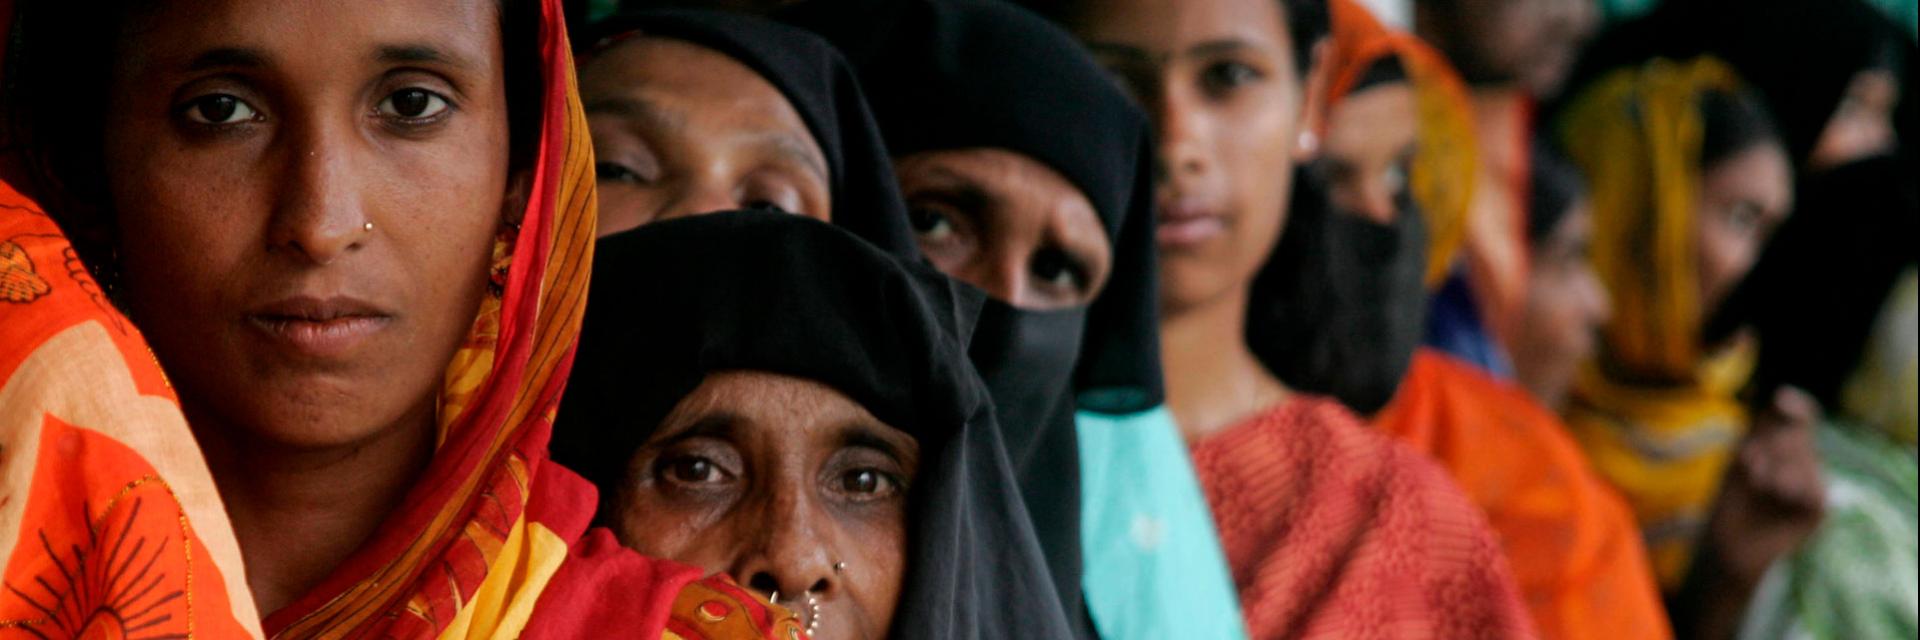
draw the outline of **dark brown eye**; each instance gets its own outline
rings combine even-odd
[[[381,102],[378,108],[380,113],[385,116],[405,120],[419,120],[431,118],[444,112],[449,106],[445,98],[431,91],[414,88],[409,88],[394,92]]]
[[[1209,93],[1220,95],[1260,79],[1264,76],[1259,70],[1250,65],[1234,61],[1222,61],[1207,66],[1202,71],[1201,84]]]
[[[879,491],[883,480],[877,472],[870,470],[858,470],[849,473],[843,477],[843,489],[849,493],[864,494],[870,494]]]
[[[704,458],[694,457],[685,457],[666,461],[664,471],[668,479],[681,483],[692,484],[707,484],[719,482],[724,479],[724,475],[713,462]]]
[[[201,124],[215,125],[234,124],[251,120],[257,117],[257,112],[245,102],[234,96],[226,94],[214,94],[198,98],[189,103],[184,113],[189,120]]]
[[[909,211],[910,222],[923,240],[934,242],[944,241],[950,237],[954,231],[952,222],[946,214],[935,208],[923,206],[910,206]]]
[[[1035,253],[1031,259],[1029,269],[1035,277],[1048,286],[1061,291],[1078,291],[1084,288],[1086,281],[1083,268],[1072,258],[1063,251],[1053,248],[1045,248]]]
[[[862,468],[847,471],[840,475],[838,482],[840,491],[854,501],[866,501],[883,499],[896,495],[903,487],[902,483],[893,476],[873,468]]]

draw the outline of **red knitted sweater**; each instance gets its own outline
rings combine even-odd
[[[1502,552],[1484,517],[1436,464],[1370,428],[1338,404],[1320,398],[1298,397],[1198,443],[1191,453],[1221,537],[1252,638],[1501,638],[1534,636]]]

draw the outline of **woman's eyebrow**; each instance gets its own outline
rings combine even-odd
[[[867,419],[861,419],[848,422],[840,426],[839,448],[865,448],[875,450],[905,464],[917,463],[917,456],[912,447],[902,445],[887,432],[898,432],[890,427],[875,423]],[[902,433],[901,438],[911,438]]]
[[[380,62],[392,64],[430,64],[448,66],[463,69],[473,69],[482,66],[468,56],[446,50],[429,44],[411,43],[380,45],[375,58]]]
[[[969,213],[986,209],[997,204],[1000,200],[997,194],[990,191],[979,182],[944,166],[935,165],[925,169],[925,175],[935,179],[930,183],[913,190],[912,195],[928,195],[942,200]]]
[[[225,68],[258,68],[267,66],[270,60],[270,55],[258,49],[239,47],[220,47],[205,51],[195,57],[184,67],[189,72]]]
[[[666,437],[665,440],[675,442],[693,438],[708,438],[730,440],[742,418],[730,411],[718,411],[701,416],[683,429]]]
[[[599,114],[635,120],[662,131],[679,131],[684,129],[686,117],[683,113],[664,107],[644,98],[620,96],[590,100],[584,103],[583,110],[590,115]]]
[[[831,183],[831,178],[825,165],[810,139],[805,139],[787,132],[777,132],[765,136],[765,141],[774,151],[777,156],[799,164],[813,173],[825,183]]]

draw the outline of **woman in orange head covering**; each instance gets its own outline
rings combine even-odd
[[[1666,619],[1630,514],[1586,463],[1556,417],[1519,389],[1432,348],[1418,349],[1394,400],[1374,417],[1373,424],[1439,461],[1488,517],[1501,540],[1529,610],[1544,637],[1667,637]],[[1433,231],[1427,254],[1427,282],[1433,285],[1446,275],[1462,234],[1473,181],[1475,145],[1465,90],[1448,65],[1415,37],[1386,29],[1353,0],[1333,0],[1334,70],[1324,162],[1340,168],[1321,173],[1333,183],[1334,207],[1345,215],[1407,216],[1406,203],[1418,209]],[[1404,81],[1377,72],[1397,62]],[[1395,167],[1382,160],[1403,163],[1405,180],[1395,179]]]
[[[11,534],[6,583],[47,589],[0,593],[0,625],[65,636],[88,624],[36,605],[85,602],[144,633],[300,637],[538,637],[668,633],[735,637],[797,634],[794,622],[723,579],[621,550],[603,530],[582,535],[596,502],[591,486],[546,459],[546,441],[578,331],[595,219],[592,165],[557,0],[443,6],[382,2],[376,10],[238,3],[209,10],[171,5],[22,8],[9,62],[8,143],[19,147],[53,219],[8,207],[5,231],[32,240],[6,250],[8,306],[24,297],[40,323],[5,323],[5,388],[36,384],[42,398],[97,397],[94,378],[45,385],[32,366],[13,365],[13,353],[90,354],[95,366],[132,371],[126,404],[155,407],[141,427],[178,417],[152,360],[167,367],[201,450],[161,447],[103,419],[65,436],[71,410],[28,410],[25,423],[66,439],[27,466],[11,454],[18,429],[7,423],[7,494],[91,521],[0,519]],[[104,562],[120,544],[99,535],[116,517],[167,554],[180,553],[186,570],[153,575],[125,598],[101,592],[81,570],[62,583],[44,578],[79,562]],[[106,502],[99,497],[142,459],[172,488],[180,515],[162,527],[146,516],[166,501]],[[84,353],[59,339],[68,327],[107,326]],[[80,266],[82,257],[103,276],[123,319]],[[156,607],[184,607],[185,614],[141,618]],[[20,414],[16,396],[4,395],[0,415]],[[146,358],[134,325],[154,346]],[[119,28],[137,12],[142,30]]]

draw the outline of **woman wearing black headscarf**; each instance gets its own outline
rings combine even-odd
[[[1021,486],[1064,603],[1077,613],[1083,600],[1097,629],[1113,637],[1159,637],[1174,633],[1211,637],[1240,632],[1222,555],[1176,432],[1161,404],[1153,242],[1151,150],[1146,118],[1066,33],[1020,8],[987,2],[849,2],[805,3],[776,16],[813,30],[841,48],[858,70],[893,157],[921,247],[937,268],[990,294],[970,355],[989,386]],[[1141,525],[1155,530],[1147,544],[1134,541]]]
[[[1581,86],[1613,70],[1660,56],[1679,60],[1710,53],[1730,64],[1763,98],[1782,135],[1792,161],[1802,170],[1833,166],[1892,149],[1897,137],[1895,120],[1912,116],[1895,116],[1907,65],[1915,50],[1912,40],[1875,8],[1860,0],[1744,0],[1737,2],[1674,0],[1635,20],[1607,29],[1583,55],[1570,86]]]
[[[745,208],[774,209],[831,221],[890,251],[911,251],[913,246],[884,147],[851,69],[832,47],[809,33],[757,17],[700,10],[651,10],[618,14],[591,25],[580,58],[580,87],[595,145],[601,212],[602,236],[654,221],[714,211]]]
[[[985,390],[964,355],[978,303],[977,295],[921,265],[903,262],[839,229],[791,216],[738,211],[658,223],[601,241],[595,266],[597,282],[619,282],[618,295],[596,295],[588,305],[574,379],[556,420],[553,455],[603,488],[601,516],[629,547],[727,572],[801,611],[817,637],[986,638],[1059,638],[1068,630],[1010,472]]]

